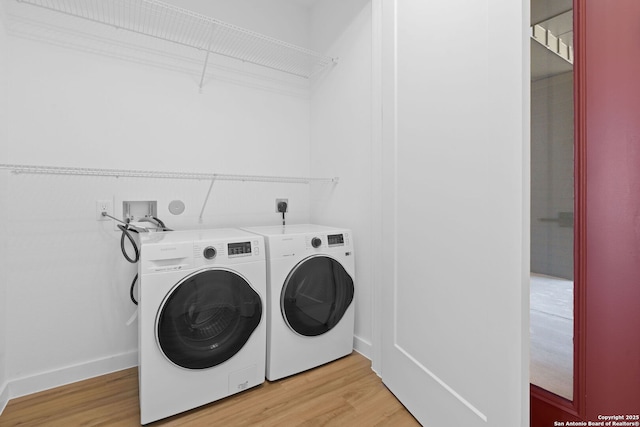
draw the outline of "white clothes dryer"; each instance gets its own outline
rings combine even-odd
[[[260,236],[236,229],[216,229],[212,230],[177,231],[140,234],[139,291],[139,388],[141,423],[146,424],[214,401],[264,383],[265,376],[266,323],[265,319],[266,271],[264,239]]]
[[[244,229],[264,236],[267,255],[267,338],[266,377],[272,381],[304,371],[350,354],[353,350],[354,320],[354,292],[355,272],[352,234],[350,230],[308,224],[266,227],[253,227]]]

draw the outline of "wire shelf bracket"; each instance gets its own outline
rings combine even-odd
[[[155,0],[17,0],[17,2],[36,6],[53,11],[159,39],[204,51],[206,55],[200,86],[202,87],[210,53],[232,58],[308,79],[329,66],[337,63],[338,59],[249,30],[185,9]]]
[[[215,178],[212,178],[206,195],[203,204],[199,217],[199,223],[203,223],[203,217],[206,206],[210,197],[211,192],[215,182]]]
[[[206,52],[203,68],[199,86],[200,92],[202,92],[205,77],[211,49],[211,45],[213,40],[213,35],[212,35],[209,40],[209,44],[208,48]]]

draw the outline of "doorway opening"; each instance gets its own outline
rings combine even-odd
[[[564,10],[558,10],[558,1],[552,7],[547,0],[532,1],[531,54],[531,242],[530,323],[530,383],[568,400],[573,401],[574,379],[574,208],[575,203],[574,166],[574,132],[573,13],[571,1]]]

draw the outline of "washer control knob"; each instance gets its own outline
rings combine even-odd
[[[211,246],[209,246],[205,248],[203,252],[203,256],[207,259],[212,259],[216,257],[217,252],[215,248]]]
[[[313,247],[316,248],[320,247],[322,242],[320,238],[316,237],[314,237],[311,242]]]

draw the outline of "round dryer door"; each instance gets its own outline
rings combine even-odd
[[[218,365],[234,356],[245,344],[260,322],[262,314],[262,304],[259,296],[243,277],[230,271],[219,269],[213,269],[199,272],[186,278],[173,288],[161,307],[157,321],[157,338],[161,349],[167,358],[177,365],[191,369],[204,369]]]
[[[353,299],[354,293],[354,287],[353,280],[340,263],[332,258],[324,256],[313,256],[298,263],[288,276],[284,284],[281,296],[281,309],[285,320],[291,329],[300,335],[309,336],[315,336],[320,335],[330,330],[339,323]]]

